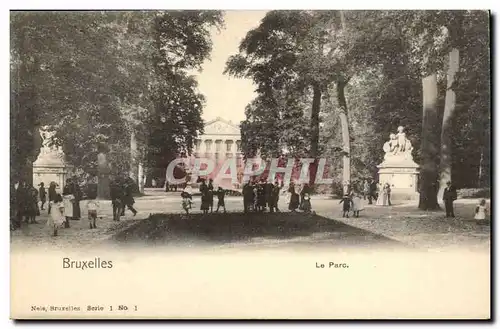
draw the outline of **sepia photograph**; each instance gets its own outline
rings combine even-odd
[[[491,12],[486,10],[10,10],[10,319],[466,319],[491,320],[491,201],[492,175]]]

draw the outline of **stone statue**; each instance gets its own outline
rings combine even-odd
[[[409,139],[407,139],[404,130],[404,126],[398,126],[398,133],[396,134],[391,133],[389,137],[390,139],[384,144],[383,149],[385,153],[384,160],[404,160],[408,159],[412,160],[412,153],[413,148]]]

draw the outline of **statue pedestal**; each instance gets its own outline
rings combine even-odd
[[[418,189],[418,181],[419,167],[411,158],[396,155],[387,157],[378,167],[379,181],[382,187],[385,183],[389,183],[391,188],[391,200],[418,200],[419,196]]]

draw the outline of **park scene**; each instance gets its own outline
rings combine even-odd
[[[486,11],[305,11],[148,11],[14,11],[10,13],[11,42],[10,157],[10,216],[11,248],[18,250],[30,248],[43,250],[111,246],[117,250],[128,247],[223,248],[243,249],[288,248],[295,250],[354,248],[359,249],[447,250],[464,248],[489,254],[491,234],[491,175],[490,14]]]

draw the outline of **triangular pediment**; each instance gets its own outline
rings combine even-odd
[[[219,118],[216,119],[207,123],[204,127],[204,135],[240,135],[240,130],[238,126],[228,121]]]

